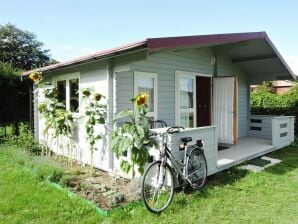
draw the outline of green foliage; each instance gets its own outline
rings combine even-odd
[[[278,112],[278,110],[282,110],[282,108],[286,108],[285,109],[286,114],[293,114],[295,111],[298,101],[298,85],[294,86],[290,91],[284,94],[277,94],[273,92],[271,88],[269,88],[267,83],[264,83],[264,84],[258,87],[257,91],[251,93],[251,104],[253,109],[258,108],[263,108],[264,110],[268,109],[270,110],[274,110],[274,108],[277,112],[273,114],[279,113]]]
[[[65,173],[65,172],[62,166],[58,163],[52,160],[48,157],[45,157],[35,156],[30,153],[30,151],[25,151],[22,147],[14,145],[6,144],[2,144],[4,145],[0,145],[0,149],[2,147],[9,149],[8,150],[4,152],[7,156],[11,157],[13,161],[16,165],[21,165],[32,171],[39,180],[48,180],[54,182],[58,182],[62,177]]]
[[[44,132],[45,134],[49,134],[49,130],[53,130],[53,137],[56,138],[62,135],[70,138],[72,134],[73,130],[73,126],[74,118],[71,112],[65,109],[65,105],[59,102],[58,101],[56,97],[57,97],[57,90],[55,89],[46,89],[44,92],[45,99],[38,107],[39,112],[44,116],[45,120],[45,127]]]
[[[58,183],[63,176],[65,172],[62,168],[58,166],[54,166],[53,163],[48,163],[50,164],[44,163],[45,161],[42,162],[45,164],[35,164],[34,166],[34,170],[37,176],[40,180],[48,180],[51,182],[53,182]]]
[[[283,115],[294,116],[298,117],[298,84],[291,88],[289,92],[282,94],[277,94],[273,92],[268,83],[264,83],[263,85],[259,86],[256,92],[251,93],[251,114],[270,115]],[[298,131],[298,126],[296,121],[296,131]]]
[[[10,136],[8,139],[7,143],[11,145],[14,145],[25,150],[35,154],[39,154],[41,150],[41,147],[36,143],[32,132],[30,129],[28,124],[26,123],[21,123],[20,126],[20,132],[18,136]]]
[[[86,121],[85,128],[87,136],[87,140],[89,144],[90,156],[91,164],[90,168],[90,172],[94,171],[93,170],[93,158],[94,150],[96,150],[95,145],[97,141],[102,139],[102,138],[101,134],[97,133],[96,130],[96,126],[99,125],[104,125],[105,123],[106,111],[106,105],[101,102],[104,97],[101,93],[96,93],[93,89],[87,88],[82,90],[83,99],[85,100],[87,104],[85,110],[85,115],[87,119]]]
[[[44,92],[45,99],[40,105],[39,103],[38,109],[41,114],[45,119],[45,127],[43,131],[44,136],[44,140],[45,140],[43,149],[45,149],[47,155],[49,152],[48,148],[52,148],[51,147],[52,140],[56,140],[58,146],[63,150],[66,148],[68,153],[68,161],[70,165],[72,165],[72,161],[71,157],[73,149],[72,139],[72,135],[74,126],[74,119],[73,115],[70,111],[65,109],[65,105],[59,102],[57,98],[57,89],[45,89]]]
[[[76,177],[74,176],[69,175],[65,175],[60,179],[59,183],[63,186],[67,187],[71,187],[72,184],[75,179],[76,181]]]
[[[1,110],[0,111],[0,126],[6,126],[4,125],[14,124],[15,128],[16,135],[18,135],[18,124],[23,121],[28,122],[29,120],[29,87],[32,83],[27,80],[22,82],[19,76],[19,71],[13,68],[9,64],[0,64],[0,99],[1,97],[0,106]]]
[[[9,63],[12,67],[24,70],[29,70],[49,64],[50,61],[49,50],[43,50],[43,43],[37,40],[36,35],[27,31],[22,30],[13,25],[8,23],[4,25],[0,25],[0,60],[4,63]]]
[[[147,145],[151,145],[155,143],[153,139],[149,135],[149,120],[147,116],[148,108],[147,104],[148,96],[145,94],[140,94],[133,98],[130,102],[136,105],[136,110],[125,110],[118,113],[115,118],[114,122],[126,119],[121,125],[117,127],[113,133],[112,140],[112,149],[118,159],[120,159],[120,166],[123,171],[127,173],[132,172],[133,178],[135,174],[134,168],[137,164],[138,170],[141,174],[144,172],[144,167],[148,159],[149,154],[148,153]],[[122,157],[125,154],[129,154],[128,161]]]

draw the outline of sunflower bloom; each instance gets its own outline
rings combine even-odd
[[[102,97],[102,95],[98,93],[97,92],[94,96],[94,100],[96,101],[100,101]]]
[[[42,77],[37,73],[36,72],[32,72],[31,74],[30,72],[29,79],[30,79],[35,83],[36,83],[41,80]]]
[[[138,106],[144,105],[147,104],[149,96],[147,95],[149,94],[144,93],[139,94],[136,98],[136,101],[135,101]]]

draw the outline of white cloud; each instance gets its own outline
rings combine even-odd
[[[298,74],[298,55],[286,55],[285,57],[286,61],[292,70],[297,76]]]

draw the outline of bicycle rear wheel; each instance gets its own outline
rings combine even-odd
[[[204,153],[201,149],[197,148],[195,148],[190,154],[188,159],[187,166],[187,175],[186,175],[191,185],[194,189],[199,189],[203,187],[206,181],[207,175],[207,162]]]
[[[143,177],[142,186],[142,199],[146,207],[150,212],[158,214],[167,208],[171,202],[173,198],[174,190],[174,177],[170,165],[166,164],[162,167],[161,161],[156,161],[149,166],[146,170]]]

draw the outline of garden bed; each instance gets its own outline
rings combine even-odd
[[[121,207],[131,203],[132,202],[140,200],[139,185],[137,180],[130,181],[130,180],[118,177],[111,176],[106,172],[99,170],[94,170],[92,176],[89,171],[89,167],[82,166],[81,164],[76,163],[71,167],[66,167],[67,170],[65,175],[60,179],[58,183],[62,186],[66,187],[72,192],[92,202],[97,206],[104,210],[111,210],[112,208]]]

